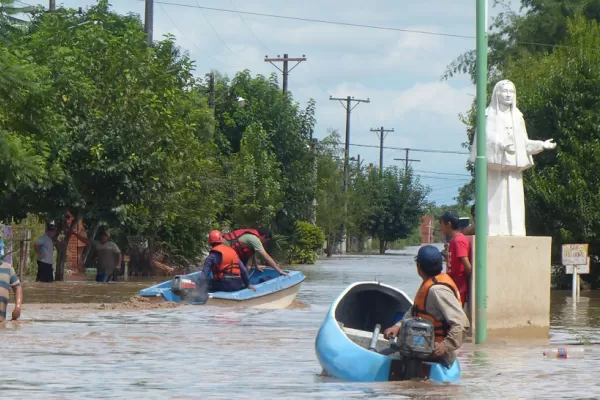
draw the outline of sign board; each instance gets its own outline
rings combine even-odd
[[[562,246],[562,264],[565,266],[584,266],[588,265],[588,244],[566,244]]]
[[[588,259],[587,264],[583,265],[574,265],[576,266],[571,265],[565,266],[566,270],[566,274],[573,274],[575,270],[576,274],[589,274],[590,268],[590,259],[588,256],[587,261]]]

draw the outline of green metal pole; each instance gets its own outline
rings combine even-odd
[[[484,343],[487,337],[487,243],[488,229],[487,184],[486,132],[486,121],[485,112],[487,96],[487,57],[488,47],[487,24],[487,0],[476,0],[476,82],[477,86],[476,93],[476,138],[475,187],[476,221],[476,236],[475,240],[476,258],[475,263],[476,271],[475,280],[475,313],[476,321],[475,344]]]

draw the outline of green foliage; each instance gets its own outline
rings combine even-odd
[[[269,226],[282,206],[283,195],[280,184],[282,177],[280,165],[273,151],[273,147],[265,130],[261,128],[256,122],[247,128],[242,138],[239,152],[233,155],[232,167],[228,175],[230,194],[230,214],[236,226],[242,227],[251,226]]]
[[[317,195],[316,220],[317,224],[323,231],[327,239],[327,255],[330,256],[333,252],[333,246],[337,244],[341,240],[342,232],[342,227],[345,221],[344,208],[345,199],[349,197],[343,191],[343,162],[341,158],[344,150],[339,147],[340,138],[337,132],[333,132],[324,139],[319,144],[317,155]]]
[[[273,226],[274,230],[287,234],[293,231],[295,221],[309,219],[314,195],[312,155],[310,149],[311,134],[315,124],[315,104],[311,100],[305,109],[301,109],[289,94],[283,95],[274,74],[269,78],[259,75],[253,78],[247,70],[236,75],[231,81],[217,77],[215,117],[217,121],[217,130],[216,139],[225,154],[235,153],[241,150],[243,136],[251,125],[258,124],[267,134],[280,167],[281,174],[280,187],[283,197],[281,206],[277,213]],[[235,100],[239,96],[247,100],[246,107],[240,107]],[[226,219],[232,220],[234,216],[226,215]]]
[[[291,239],[288,251],[288,263],[293,264],[314,264],[318,257],[318,252],[322,249],[325,239],[325,235],[319,227],[307,222],[300,221],[295,224],[295,229]]]
[[[422,186],[414,177],[411,171],[402,171],[394,167],[384,169],[381,177],[378,170],[373,169],[369,171],[364,180],[358,184],[357,192],[364,196],[369,196],[369,207],[359,222],[360,226],[370,235],[379,239],[381,254],[385,253],[388,244],[400,239],[405,239],[411,235],[414,229],[420,225],[422,216],[425,212],[426,206],[426,197],[429,192],[428,188]]]
[[[600,121],[597,111],[600,106],[600,71],[595,67],[600,61],[600,55],[597,50],[600,45],[600,29],[597,22],[579,17],[568,23],[569,35],[560,48],[545,56],[530,56],[511,63],[506,71],[518,89],[519,108],[523,113],[527,124],[529,137],[533,139],[554,138],[558,144],[556,151],[543,153],[536,157],[536,167],[525,174],[526,205],[528,233],[535,235],[552,235],[555,254],[563,243],[589,243],[592,257],[592,273],[586,277],[594,287],[600,286],[600,274],[596,257],[600,254],[600,177],[596,172],[600,167],[600,146],[598,142]]]

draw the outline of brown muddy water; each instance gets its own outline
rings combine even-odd
[[[25,304],[21,322],[8,322],[0,330],[3,352],[0,362],[0,398],[43,399],[350,399],[448,398],[463,399],[589,399],[600,398],[600,346],[588,343],[600,342],[600,294],[583,292],[580,301],[574,309],[568,292],[552,292],[551,344],[494,342],[481,346],[465,344],[459,353],[464,379],[457,385],[435,385],[425,382],[369,383],[349,383],[322,376],[314,350],[314,339],[326,313],[335,297],[351,282],[375,279],[401,288],[412,296],[420,283],[413,266],[416,248],[409,248],[401,255],[379,256],[349,256],[320,261],[315,265],[299,267],[308,275],[298,296],[297,306],[283,310],[264,310],[199,306],[174,307],[129,300],[139,289],[148,286],[148,282],[101,284],[82,282],[51,284],[25,283]],[[541,356],[544,349],[560,344],[587,343],[585,359],[546,360]]]

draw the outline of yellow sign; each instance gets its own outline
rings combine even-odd
[[[562,246],[562,264],[565,266],[571,266],[588,265],[588,244],[566,244]]]

